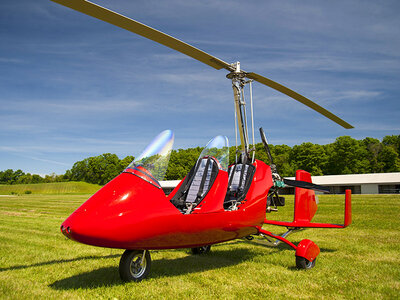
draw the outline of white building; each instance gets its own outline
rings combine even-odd
[[[400,171],[395,173],[379,173],[361,174],[339,175],[312,176],[312,181],[317,184],[330,187],[332,193],[336,194],[340,193],[344,193],[345,189],[351,189],[354,194],[385,194],[400,193]]]
[[[346,189],[351,189],[353,194],[387,194],[400,193],[400,172],[394,173],[382,173],[362,174],[338,175],[312,176],[312,183],[330,187],[331,193],[336,194],[340,194],[344,193]],[[175,188],[179,184],[180,180],[174,180],[172,181],[162,181],[161,186],[167,194]],[[286,188],[286,194],[294,194],[294,188]],[[294,179],[292,176],[287,179]]]

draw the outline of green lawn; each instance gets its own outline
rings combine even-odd
[[[308,229],[292,235],[288,238],[296,243],[305,238],[313,239],[321,249],[315,268],[309,271],[296,270],[294,251],[284,245],[274,248],[268,248],[239,240],[212,246],[211,252],[204,256],[193,256],[186,250],[151,251],[152,259],[152,270],[148,279],[138,283],[124,283],[118,277],[118,263],[123,250],[97,248],[76,243],[64,238],[59,229],[61,222],[90,195],[30,195],[0,197],[0,299],[156,299],[160,298],[177,299],[256,299],[276,298],[285,299],[309,298],[342,299],[400,299],[400,196],[373,196],[353,195],[353,225],[343,230]],[[343,196],[319,196],[320,206],[315,221],[321,222],[325,221],[340,222],[343,214]],[[267,217],[291,220],[294,199],[290,196],[286,205],[279,214],[271,214]],[[266,227],[279,233],[283,228]]]
[[[8,185],[0,185],[0,195],[20,194],[93,194],[102,187],[96,184],[92,184],[84,182],[55,182],[53,183],[24,184]]]

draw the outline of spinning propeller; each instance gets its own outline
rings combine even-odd
[[[292,180],[283,178],[277,173],[277,169],[275,164],[274,164],[273,160],[267,140],[264,131],[262,127],[258,130],[260,131],[261,139],[270,161],[270,165],[272,173],[272,176],[276,186],[277,184],[279,188],[279,182],[283,182],[285,184],[289,186],[307,189],[309,189],[326,193],[330,193],[330,189],[327,187],[308,182],[304,181],[296,180]]]
[[[353,128],[353,126],[309,99],[286,87],[265,77],[253,72],[247,72],[240,69],[239,63],[230,64],[201,50],[162,32],[129,18],[88,1],[82,0],[52,0],[52,1],[99,19],[147,38],[189,56],[218,70],[224,68],[230,72],[230,77],[251,79],[256,81],[291,97],[323,115],[328,118],[347,129]]]

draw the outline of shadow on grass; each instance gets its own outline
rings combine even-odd
[[[151,266],[151,271],[148,278],[153,278],[170,277],[222,268],[238,264],[252,258],[254,253],[247,249],[235,249],[233,250],[212,250],[211,253],[203,255],[189,255],[181,258],[153,260]],[[81,289],[79,288],[87,289],[125,284],[119,277],[118,266],[113,267],[105,267],[88,272],[75,275],[71,277],[56,281],[49,286],[54,289],[60,290]]]
[[[116,266],[114,267],[105,267],[88,272],[79,274],[74,276],[56,281],[48,286],[52,288],[58,290],[62,290],[81,289],[79,288],[87,289],[96,288],[106,286],[110,286],[119,285],[123,283],[119,277],[118,272],[118,267]]]
[[[261,248],[266,248],[270,249],[275,252],[279,251],[288,250],[294,250],[291,246],[283,242],[279,243],[277,246],[273,246],[267,245],[267,244],[264,239],[258,238],[260,239],[248,240],[243,240],[245,239],[240,240],[236,240],[232,242],[227,242],[231,245],[239,244],[237,245],[248,243],[246,244],[251,244],[257,246]],[[338,249],[320,248],[321,253],[322,252],[336,252],[337,250]],[[300,240],[292,242],[296,245],[300,244]]]
[[[120,254],[114,254],[116,255],[100,256],[87,256],[70,259],[53,260],[27,265],[18,265],[5,268],[0,268],[0,272],[13,270],[17,270],[29,268],[55,264],[66,263],[84,260],[104,259],[111,258],[115,258],[120,256]]]

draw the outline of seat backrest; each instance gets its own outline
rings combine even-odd
[[[238,203],[244,199],[249,188],[252,180],[255,169],[254,165],[244,164],[236,164],[229,167],[229,180],[227,192],[226,197],[224,203],[224,209],[236,208]]]
[[[212,162],[210,162],[211,158],[202,158],[198,163],[200,164],[197,170],[193,176],[193,179],[187,193],[186,202],[192,203],[197,202],[198,199],[203,197],[203,194],[208,191],[210,184],[212,170],[213,166]]]
[[[205,157],[199,159],[196,164],[189,173],[186,177],[180,188],[175,195],[171,200],[174,205],[181,210],[186,210],[189,204],[193,207],[197,205],[206,195],[212,186],[218,173],[219,169],[218,165],[213,157]]]
[[[232,192],[236,192],[240,190],[244,190],[245,180],[243,180],[247,178],[247,173],[249,165],[237,164],[236,163],[229,171],[229,183],[228,189]]]

